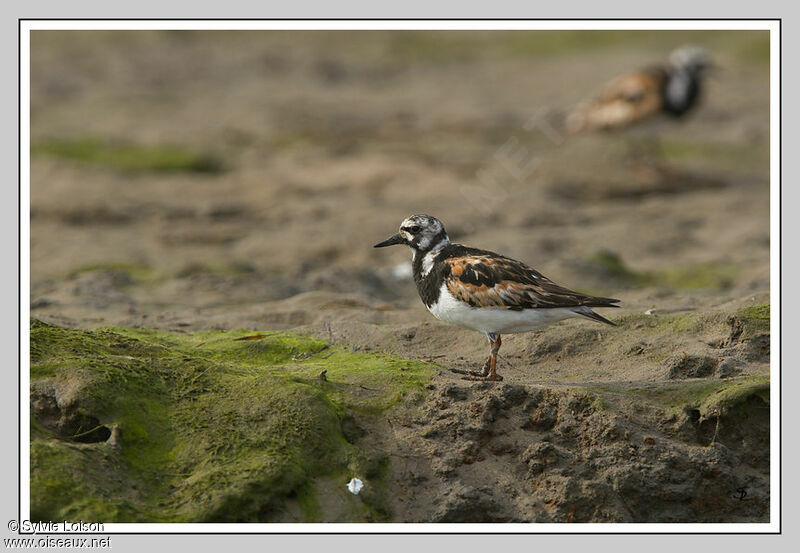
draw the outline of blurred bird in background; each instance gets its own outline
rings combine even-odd
[[[700,97],[704,78],[715,66],[706,50],[693,46],[684,46],[672,52],[667,63],[619,76],[608,83],[599,94],[578,104],[566,117],[566,130],[571,134],[588,131],[621,129],[660,114],[665,114],[674,118],[681,118],[696,106]]]
[[[707,51],[701,47],[687,45],[674,50],[666,63],[619,76],[606,84],[598,94],[581,102],[568,112],[564,121],[566,134],[572,135],[585,132],[623,130],[647,121],[662,121],[666,119],[681,119],[698,105],[701,96],[704,80],[716,66]],[[660,149],[657,134],[651,130],[647,136],[631,140],[632,157],[642,158],[643,148],[652,156],[657,157]]]

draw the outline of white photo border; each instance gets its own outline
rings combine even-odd
[[[30,426],[29,411],[30,363],[30,116],[30,32],[37,30],[661,30],[765,30],[770,32],[770,220],[771,386],[779,392],[770,394],[770,523],[596,523],[574,524],[540,523],[141,523],[104,523],[103,535],[130,534],[585,534],[780,534],[782,517],[781,426],[781,219],[781,19],[769,19],[401,19],[397,20],[367,19],[19,19],[19,101],[20,105],[19,158],[20,275],[19,460],[19,521],[30,519]]]

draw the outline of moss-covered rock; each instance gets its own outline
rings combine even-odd
[[[738,334],[734,337],[750,338],[770,333],[770,303],[745,307],[738,310],[728,321],[732,328],[732,334]]]
[[[376,354],[357,353],[315,339],[287,333],[254,334],[244,330],[176,334],[152,330],[109,328],[90,331],[64,329],[35,320],[31,322],[31,423],[31,518],[48,520],[159,521],[269,521],[285,515],[284,503],[289,499],[300,508],[299,520],[313,520],[320,516],[316,496],[321,486],[340,488],[351,520],[381,520],[387,517],[380,494],[381,464],[348,440],[347,424],[354,416],[368,419],[402,401],[419,399],[435,369],[425,363]],[[345,494],[345,483],[354,475],[374,481],[366,500]]]

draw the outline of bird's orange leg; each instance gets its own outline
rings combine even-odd
[[[484,379],[492,381],[502,381],[503,377],[497,374],[496,369],[497,355],[502,344],[501,338],[498,333],[495,340],[491,342],[491,346],[489,362],[490,366],[488,376]]]
[[[461,369],[451,369],[452,372],[468,375],[462,378],[466,380],[487,381],[502,381],[503,377],[497,374],[496,370],[497,354],[502,343],[501,338],[499,334],[488,334],[491,348],[489,357],[483,367],[482,371],[472,371]]]

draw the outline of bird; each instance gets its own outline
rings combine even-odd
[[[442,222],[433,216],[416,213],[403,220],[397,233],[373,246],[379,248],[395,245],[405,245],[411,248],[413,278],[422,301],[430,312],[441,321],[479,331],[485,334],[489,342],[490,353],[481,370],[449,369],[456,373],[463,374],[467,380],[501,381],[503,377],[497,373],[497,355],[502,343],[501,334],[529,332],[570,317],[581,317],[614,326],[614,323],[593,311],[591,307],[618,307],[619,299],[591,296],[573,291],[559,285],[524,263],[490,251],[474,248],[451,242]]]
[[[565,117],[566,134],[574,134],[588,131],[621,129],[663,113],[676,120],[690,112],[698,103],[705,78],[716,67],[709,53],[701,47],[686,45],[672,51],[667,62],[644,69],[619,76],[606,84],[598,94],[577,104]]]

